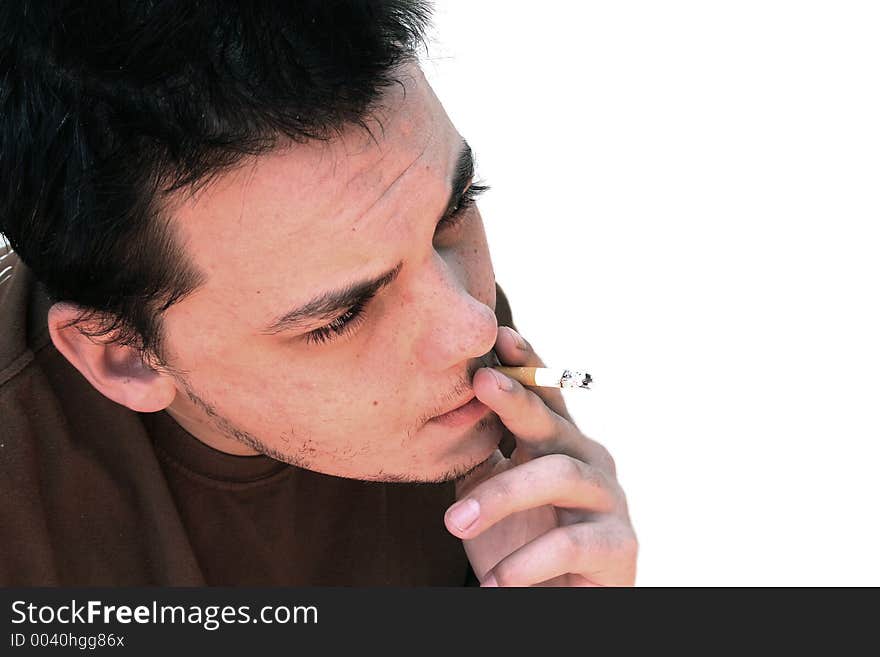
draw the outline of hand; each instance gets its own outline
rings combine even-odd
[[[559,389],[527,387],[486,367],[477,371],[473,380],[475,395],[498,415],[517,445],[508,460],[498,450],[486,463],[456,485],[456,503],[446,512],[445,523],[450,532],[462,539],[469,561],[483,586],[575,586],[634,585],[638,544],[630,521],[624,493],[617,482],[614,462],[607,450],[581,432],[570,417]],[[495,350],[503,365],[546,367],[529,344],[510,327],[500,327]],[[478,514],[468,525],[467,510]]]

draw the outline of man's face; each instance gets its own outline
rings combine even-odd
[[[219,450],[237,454],[264,453],[274,458],[328,474],[363,479],[440,482],[463,473],[491,456],[504,429],[493,412],[456,427],[429,420],[471,397],[471,379],[476,368],[498,362],[492,350],[497,334],[494,275],[481,218],[475,207],[459,215],[456,227],[436,226],[449,207],[456,177],[467,187],[466,146],[417,67],[410,66],[401,86],[390,88],[382,101],[381,126],[371,125],[374,138],[354,127],[331,141],[298,145],[255,158],[235,171],[223,174],[193,197],[182,199],[169,212],[190,257],[208,277],[204,286],[168,311],[164,320],[171,366],[185,372],[168,412],[193,435]],[[344,309],[277,321],[318,296],[387,274],[384,282],[340,336],[333,332],[352,316]]]

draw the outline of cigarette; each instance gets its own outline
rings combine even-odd
[[[527,386],[552,387],[566,389],[589,389],[589,384],[592,380],[591,375],[584,371],[556,368],[520,367],[496,366],[491,368],[496,370]]]

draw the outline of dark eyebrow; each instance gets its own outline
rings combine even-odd
[[[269,335],[293,329],[301,328],[309,322],[319,318],[330,317],[352,308],[359,302],[375,294],[380,290],[390,284],[398,275],[403,265],[402,260],[391,270],[375,278],[353,283],[338,290],[321,293],[301,306],[282,315],[263,328],[260,332]]]

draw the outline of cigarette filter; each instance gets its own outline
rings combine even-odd
[[[555,368],[519,367],[495,366],[491,369],[499,371],[527,386],[552,387],[567,389],[589,389],[589,383],[593,380],[587,372],[575,370]]]

